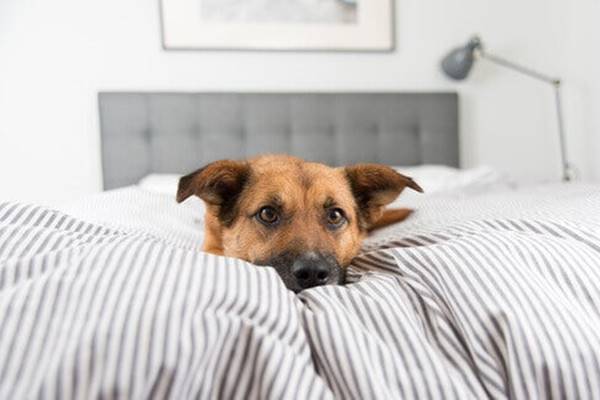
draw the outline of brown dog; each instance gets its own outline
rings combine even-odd
[[[418,184],[389,167],[376,164],[364,164],[335,168],[285,155],[267,155],[244,161],[225,160],[214,162],[180,179],[176,201],[181,202],[194,194],[206,202],[204,251],[238,258],[260,265],[267,265],[275,268],[288,288],[297,292],[310,287],[339,282],[343,279],[344,269],[359,252],[362,241],[369,231],[403,220],[411,213],[409,209],[383,210],[407,187],[422,192]]]

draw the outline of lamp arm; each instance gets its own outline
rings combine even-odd
[[[556,108],[559,140],[563,181],[566,182],[573,180],[573,169],[567,158],[567,154],[562,107],[561,90],[561,79],[554,78],[536,71],[512,62],[500,57],[484,52],[479,46],[479,56],[494,63],[552,85],[555,91],[555,100]]]
[[[572,165],[569,162],[567,158],[567,148],[564,129],[564,125],[562,107],[561,92],[560,81],[558,81],[554,84],[555,94],[555,102],[556,106],[559,138],[560,149],[561,155],[561,159],[563,178],[562,176],[564,182],[568,182],[574,179],[574,173]]]
[[[507,60],[503,58],[490,54],[480,49],[479,52],[480,57],[507,68],[529,76],[538,80],[540,80],[550,84],[556,85],[560,85],[560,79],[551,77],[523,66]]]

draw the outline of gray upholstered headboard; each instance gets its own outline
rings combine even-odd
[[[456,93],[266,93],[259,94],[240,93],[138,93],[104,92],[99,95],[104,190],[133,184],[149,173],[187,173],[211,161],[224,158],[242,158],[262,153],[287,153],[333,165],[340,165],[358,162],[377,162],[395,165],[440,164],[458,166],[458,101]]]

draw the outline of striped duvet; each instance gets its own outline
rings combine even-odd
[[[111,192],[53,210],[19,203],[0,203],[0,399],[41,398],[79,399],[84,398],[236,398],[311,399],[330,398],[365,399],[600,398],[600,188],[593,186],[577,185],[542,187],[469,196],[455,193],[404,199],[419,210],[410,221],[381,232],[369,240],[351,268],[347,286],[313,288],[297,296],[286,290],[274,270],[197,251],[201,240],[201,204],[192,201],[177,207],[169,197],[132,188]]]

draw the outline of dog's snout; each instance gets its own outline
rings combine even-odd
[[[255,261],[254,264],[273,266],[289,290],[298,293],[305,289],[323,285],[343,283],[345,275],[344,269],[340,265],[332,254],[325,252],[311,251],[301,252],[292,251],[282,253],[268,260],[262,261]]]
[[[327,284],[331,275],[331,267],[329,262],[324,258],[315,253],[309,253],[296,259],[293,264],[292,269],[292,273],[297,283],[303,290],[311,287]]]

